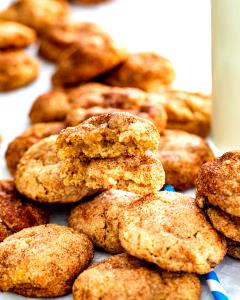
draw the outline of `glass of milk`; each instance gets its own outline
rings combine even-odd
[[[240,149],[240,0],[212,0],[212,68],[213,90],[213,108],[212,133],[213,141],[218,148],[223,151]]]

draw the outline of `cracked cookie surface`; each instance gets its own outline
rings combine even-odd
[[[119,241],[118,222],[118,217],[121,211],[122,211],[131,203],[141,198],[139,195],[121,190],[111,189],[81,203],[71,210],[68,220],[68,225],[78,232],[86,234],[93,242],[97,246],[111,253],[121,253],[124,251]]]
[[[89,264],[93,256],[93,249],[92,244],[86,235],[77,233],[68,227],[51,224],[32,227],[25,229],[5,239],[0,245],[0,291],[10,291],[28,297],[55,297],[64,295],[70,292],[74,281],[81,271],[85,269]]]
[[[137,300],[153,300],[198,300],[200,297],[200,282],[196,275],[183,273],[169,273],[158,268],[138,260],[135,258],[127,254],[119,254],[93,265],[82,273],[80,275],[75,282],[73,288],[73,294],[74,300],[95,300],[99,299],[106,300]]]
[[[156,195],[150,195],[135,202],[126,209],[119,217],[119,236],[121,244],[128,253],[142,259],[155,263],[160,267],[169,271],[178,272],[188,272],[192,273],[205,274],[222,261],[226,253],[226,244],[224,239],[219,236],[210,223],[208,223],[203,213],[196,205],[194,199],[179,193],[167,192],[160,192]]]

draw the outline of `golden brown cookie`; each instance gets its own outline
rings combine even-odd
[[[128,112],[151,121],[156,125],[157,129],[161,132],[165,129],[167,121],[167,116],[163,104],[163,99],[161,95],[147,93],[135,88],[109,88],[108,86],[107,90],[99,91],[99,90],[87,92],[79,94],[74,97],[70,92],[69,99],[72,99],[72,108],[66,116],[66,124],[70,126],[76,126],[89,117],[98,115],[103,113],[116,112]]]
[[[203,212],[196,206],[194,199],[179,193],[169,192],[160,192],[156,195],[150,195],[135,202],[126,209],[119,217],[119,236],[121,244],[128,253],[137,257],[156,264],[160,267],[169,271],[176,272],[188,272],[192,273],[205,274],[222,261],[226,253],[226,242],[214,229],[206,219]]]
[[[223,155],[222,156],[204,164],[200,169],[196,182],[196,200],[198,204],[201,208],[205,207],[208,203],[214,206],[217,206],[224,211],[234,216],[240,217],[240,184],[239,186],[240,178],[240,151],[231,151],[233,152],[228,152]]]
[[[61,170],[61,175],[64,180],[65,185],[74,185],[76,188],[84,186],[91,190],[102,190],[114,188],[115,189],[119,189],[135,193],[144,195],[155,192],[161,189],[165,182],[165,174],[161,163],[154,154],[149,151],[147,151],[145,155],[128,157],[123,156],[115,158],[95,159],[90,160],[90,162],[84,162],[75,158],[66,160],[62,163]]]
[[[60,176],[60,169],[62,164],[57,155],[55,142],[56,144],[57,135],[53,135],[43,139],[32,146],[25,152],[18,165],[16,176],[16,185],[19,192],[31,199],[40,202],[47,202],[51,203],[56,202],[76,202],[88,194],[88,190],[83,186],[79,185],[77,189],[72,186],[65,186],[61,177]]]
[[[65,126],[64,123],[58,122],[53,122],[51,123],[37,123],[23,132],[23,133],[15,138],[8,146],[5,156],[8,168],[11,174],[14,176],[19,162],[24,153],[34,144],[44,138],[54,134],[58,134]]]
[[[68,99],[67,95],[64,91],[60,90],[54,90],[43,94],[39,96],[34,102],[29,113],[29,118],[30,116],[31,123],[46,122],[53,122],[64,121],[66,115],[71,108]]]
[[[240,243],[229,239],[227,239],[227,255],[228,255],[234,258],[239,259],[240,259]]]
[[[235,216],[233,216],[223,211],[216,207],[211,207],[206,210],[206,211],[209,218],[211,222],[215,229],[216,229],[228,238],[235,241],[240,242],[240,218]]]
[[[70,292],[74,281],[78,274],[88,266],[93,256],[93,249],[92,244],[86,235],[77,233],[67,227],[53,224],[37,226],[25,229],[5,239],[0,245],[0,291],[10,291],[28,297],[42,297],[50,298],[64,295]]]
[[[61,57],[61,60],[58,64],[57,69],[52,78],[52,82],[54,86],[72,86],[89,81],[102,74],[110,70],[122,62],[126,57],[127,54],[126,49],[116,43],[110,36],[106,35],[100,35],[98,36],[94,36],[87,38],[81,40],[81,43],[74,45],[65,51],[64,52]]]
[[[72,22],[66,22],[61,24],[57,24],[48,30],[42,37],[40,43],[39,53],[45,58],[52,61],[56,62],[60,61],[62,52],[68,48],[76,44],[82,43],[83,40],[95,37],[108,36],[108,34],[98,25],[94,23],[86,22],[78,22],[80,23]]]
[[[69,14],[69,10],[67,2],[64,0],[51,0],[49,3],[49,0],[16,0],[5,10],[0,12],[0,19],[18,22],[32,27],[41,33],[47,31],[49,26],[53,25],[59,22],[60,23],[67,18]]]
[[[19,49],[24,48],[28,46],[34,42],[36,38],[35,32],[31,29],[26,26],[19,23],[12,22],[8,21],[0,21],[0,50]]]
[[[78,232],[86,234],[93,242],[97,246],[111,253],[121,253],[124,251],[120,244],[118,228],[118,215],[131,203],[141,198],[139,195],[121,190],[110,189],[90,199],[81,203],[71,210],[68,220],[68,225]]]
[[[185,190],[194,187],[195,180],[199,170],[202,164],[214,158],[214,154],[206,142],[200,137],[196,135],[190,134],[186,132],[177,130],[165,130],[161,135],[158,156],[162,163],[166,176],[166,184],[173,185],[176,190]]]
[[[73,294],[74,300],[96,300],[100,299],[105,300],[163,300],[196,300],[200,299],[200,282],[197,276],[193,274],[179,273],[170,273],[162,270],[152,265],[142,262],[127,254],[118,254],[99,263],[96,263],[79,275],[73,286]]]
[[[59,157],[63,160],[69,158],[85,159],[98,158],[115,158],[123,155],[126,156],[143,155],[148,150],[155,152],[157,151],[159,143],[159,134],[155,126],[149,121],[127,113],[121,113],[118,112],[114,113],[105,114],[90,118],[79,125],[75,127],[69,127],[61,131],[61,132],[57,140],[57,146]]]
[[[212,102],[210,97],[206,95],[199,93],[192,93],[184,91],[176,90],[168,90],[161,94],[166,97],[167,100],[165,104],[165,108],[167,113],[168,118],[167,129],[176,129],[185,131],[204,137],[208,136],[210,129],[211,110],[211,106]]]
[[[20,51],[6,51],[0,52],[0,91],[6,91],[13,90],[28,84],[37,78],[39,71],[39,65],[35,58],[32,57],[23,51],[19,50]]]
[[[30,202],[23,196],[19,194],[15,186],[14,180],[0,180],[0,243],[8,236],[25,228],[48,223],[48,213],[46,209]]]
[[[161,90],[166,86],[171,84],[175,78],[175,72],[171,63],[169,60],[155,53],[147,52],[142,52],[140,53],[130,54],[126,60],[103,78],[103,81],[108,84],[115,86],[130,87],[135,87],[147,91],[155,92]]]

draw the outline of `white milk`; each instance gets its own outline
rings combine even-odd
[[[224,151],[238,149],[240,149],[240,0],[212,0],[212,54],[213,90],[213,120],[212,124],[213,140],[217,147]]]

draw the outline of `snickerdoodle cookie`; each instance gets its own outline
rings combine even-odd
[[[101,35],[97,36],[94,36],[81,40],[81,43],[74,45],[62,53],[61,60],[58,64],[56,72],[54,73],[52,78],[52,82],[54,86],[72,86],[89,81],[102,74],[110,70],[122,62],[126,57],[127,53],[126,49],[116,43],[110,36],[106,35]]]
[[[73,296],[74,300],[96,300],[100,299],[105,300],[154,300],[196,300],[200,299],[200,282],[196,275],[183,273],[170,273],[162,270],[154,266],[141,261],[127,254],[118,254],[99,263],[96,263],[80,274],[73,286]]]
[[[229,239],[227,239],[227,254],[232,257],[240,260],[240,243]]]
[[[130,54],[126,60],[122,64],[117,67],[111,72],[106,75],[103,80],[106,83],[114,86],[131,87],[135,87],[147,91],[151,91],[155,92],[161,90],[166,86],[171,84],[175,78],[175,72],[171,63],[169,60],[155,53],[145,52]]]
[[[161,95],[147,93],[135,88],[122,88],[110,87],[106,90],[100,91],[99,90],[83,93],[77,97],[75,97],[75,102],[72,101],[72,108],[66,116],[66,124],[70,126],[75,126],[91,116],[98,115],[102,113],[121,111],[131,113],[152,121],[156,126],[160,133],[165,129],[167,121],[167,115],[163,105],[164,100]],[[70,94],[69,99],[73,96]]]
[[[0,12],[0,19],[19,22],[34,28],[39,32],[42,33],[48,30],[48,27],[64,20],[68,17],[69,11],[67,2],[64,0],[51,0],[49,3],[49,0],[16,0],[5,10]]]
[[[209,134],[210,130],[211,108],[211,99],[209,96],[199,93],[192,93],[184,91],[176,90],[168,90],[161,94],[166,97],[167,100],[165,104],[165,108],[167,113],[168,118],[167,129],[176,129],[186,131],[200,136],[205,137]]]
[[[124,251],[120,244],[118,228],[118,215],[131,203],[141,198],[139,195],[121,190],[110,189],[90,199],[81,203],[74,208],[72,210],[68,219],[68,225],[75,230],[81,233],[85,233],[94,243],[94,244],[108,252],[113,253],[121,253]]]
[[[211,207],[206,209],[206,211],[209,218],[211,222],[215,229],[216,229],[228,238],[235,241],[240,242],[240,218],[229,214],[216,207]]]
[[[48,223],[48,213],[46,209],[35,204],[30,203],[24,196],[20,195],[15,186],[14,180],[0,180],[0,243],[8,236],[25,228]]]
[[[74,202],[79,200],[89,193],[85,186],[78,186],[78,189],[72,186],[65,186],[61,177],[60,176],[60,169],[62,164],[57,155],[56,148],[56,142],[57,136],[53,135],[43,139],[30,147],[23,155],[18,165],[16,175],[16,185],[19,192],[31,199],[40,202]]]
[[[240,151],[232,151],[226,153],[220,157],[213,160],[204,164],[199,171],[198,176],[196,182],[196,198],[198,205],[202,208],[208,203],[214,206],[217,206],[224,211],[234,216],[240,217],[240,183]]]
[[[165,174],[161,163],[151,151],[147,151],[143,156],[123,156],[115,158],[93,159],[87,162],[75,158],[71,159],[67,159],[62,162],[61,169],[61,176],[67,186],[71,185],[76,186],[75,189],[83,188],[81,187],[84,186],[89,190],[102,190],[114,188],[144,195],[155,192],[161,189],[165,182]]]
[[[39,51],[42,56],[47,59],[56,62],[60,60],[62,52],[68,48],[75,44],[82,43],[83,40],[108,34],[98,25],[94,23],[86,22],[78,22],[80,23],[72,22],[66,22],[61,24],[57,24],[51,27],[41,38]]]
[[[36,59],[30,56],[25,52],[21,50],[14,51],[4,51],[0,52],[0,91],[6,91],[13,90],[28,84],[34,80],[35,80],[38,75],[39,71],[39,65]]]
[[[122,212],[119,217],[119,236],[121,244],[128,253],[142,259],[155,263],[160,267],[169,271],[178,272],[188,272],[192,273],[205,274],[222,261],[226,253],[226,242],[214,229],[206,219],[204,215],[196,205],[194,199],[179,193],[169,192],[160,192],[156,195],[150,195],[135,202]]]
[[[86,235],[77,233],[67,227],[53,224],[30,227],[14,234],[3,241],[0,245],[0,291],[10,291],[28,297],[43,297],[50,298],[64,295],[70,292],[74,281],[78,274],[88,266],[93,256],[93,249],[92,244]]]
[[[15,138],[8,146],[5,156],[8,168],[11,174],[14,176],[19,162],[24,153],[34,144],[40,140],[53,134],[57,134],[65,127],[64,123],[58,122],[54,122],[50,123],[37,123],[23,132],[23,133]]]
[[[28,46],[35,41],[36,36],[34,31],[26,26],[19,23],[7,21],[1,21],[0,19],[0,50],[19,49],[24,48]]]
[[[59,156],[61,159],[74,158],[80,159],[103,158],[113,158],[123,156],[143,155],[148,150],[155,152],[157,151],[159,143],[159,134],[156,127],[152,123],[147,120],[128,113],[116,113],[105,114],[90,118],[79,125],[75,127],[70,127],[62,130],[57,140],[57,147]]]
[[[161,135],[158,156],[161,161],[162,162],[166,177],[166,183],[174,186],[178,190],[184,190],[193,187],[194,185],[197,174],[202,164],[214,158],[214,154],[206,142],[200,137],[196,135],[190,134],[186,132],[177,130],[165,130]]]

